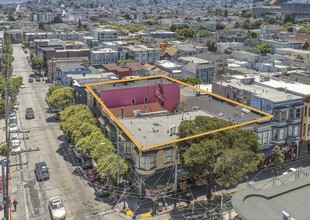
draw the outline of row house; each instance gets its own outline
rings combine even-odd
[[[261,43],[265,43],[267,44],[271,47],[272,51],[270,52],[275,53],[277,48],[287,48],[298,49],[302,49],[303,43],[299,41],[294,41],[289,40],[285,41],[281,40],[261,39]]]
[[[245,104],[262,111],[273,115],[273,119],[270,121],[263,122],[264,128],[255,130],[258,134],[260,138],[260,144],[266,156],[265,163],[267,164],[271,162],[272,150],[275,145],[279,145],[284,153],[285,155],[285,160],[290,160],[296,158],[299,154],[299,145],[303,104],[303,97],[298,95],[260,85],[256,83],[254,77],[245,77],[240,79],[231,79],[226,82],[217,82],[212,84],[212,92],[223,96],[238,102]]]
[[[120,64],[110,63],[108,64],[103,64],[102,66],[104,70],[110,72],[114,73],[117,77],[118,79],[122,79],[127,77],[138,76],[146,76],[148,72],[144,66],[139,63],[122,63]]]
[[[128,45],[130,46],[125,46],[124,45],[123,50],[121,54],[120,52],[120,58],[121,60],[126,52],[126,58],[128,59],[135,60],[142,64],[149,63],[155,63],[155,62],[160,60],[160,49],[158,48],[150,48],[144,45]],[[123,56],[121,56],[122,53],[123,54]]]
[[[98,65],[112,63],[116,63],[118,59],[118,52],[110,48],[102,48],[104,49],[95,50],[91,50],[90,53],[90,64],[93,65]]]
[[[296,95],[303,97],[303,110],[301,114],[302,116],[301,128],[300,145],[299,155],[297,156],[303,156],[309,154],[310,154],[310,112],[309,114],[310,106],[310,90],[309,81],[305,75],[300,75],[304,77],[302,77],[298,78],[301,83],[296,82],[296,80],[291,81],[287,80],[286,79],[282,81],[278,79],[271,79],[266,81],[262,81],[258,83],[264,86],[272,88],[280,89],[287,92],[288,93]],[[286,76],[289,78],[296,74],[290,73],[290,76]],[[308,84],[303,84],[303,83],[307,83]]]
[[[30,32],[25,32],[23,37],[25,41],[32,41],[36,39],[57,39],[65,41],[76,40],[77,40],[81,41],[84,36],[88,36],[89,34],[89,32],[77,32],[71,31],[73,32],[42,32],[44,33],[38,32],[34,32],[28,33]]]
[[[72,82],[68,76],[69,75],[80,75],[84,76],[88,74],[91,74],[91,71],[88,66],[87,66],[83,63],[78,63],[75,62],[71,63],[62,63],[58,65],[56,65],[56,85],[61,86],[68,86],[73,87]]]
[[[92,30],[92,36],[100,42],[104,42],[117,41],[118,39],[118,35],[119,35],[118,31],[111,29],[107,29],[97,28]]]
[[[310,64],[310,51],[302,50],[298,49],[286,48],[279,48],[275,50],[276,54],[282,55],[290,60],[290,61],[295,62],[302,63],[308,65]]]
[[[181,63],[185,66],[182,67],[181,74],[182,78],[187,78],[185,77],[192,76],[201,79],[205,84],[209,84],[213,82],[215,66],[212,64],[207,60],[202,59],[194,57],[179,57],[177,61]]]
[[[67,57],[63,58],[52,58],[48,60],[47,61],[47,77],[50,82],[54,85],[55,85],[58,83],[56,67],[62,66],[62,64],[70,63],[73,65],[78,66],[82,64],[88,66],[89,66],[89,58],[87,57]]]

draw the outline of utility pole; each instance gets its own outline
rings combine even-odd
[[[120,179],[120,145],[119,147],[120,143],[120,139],[119,141],[120,138],[118,136],[117,145],[117,187],[119,187]]]
[[[176,150],[176,158],[175,167],[174,186],[174,197],[175,201],[174,204],[174,208],[176,208],[177,198],[176,199],[178,184],[178,147]]]
[[[9,41],[9,37],[7,33],[5,33],[4,38],[4,42],[7,49],[7,58],[5,68],[5,123],[6,131],[5,129],[6,135],[6,140],[5,142],[7,151],[6,174],[4,196],[3,194],[5,202],[4,209],[4,216],[6,220],[10,220],[10,206],[9,189],[9,177],[10,173],[9,169],[10,165],[10,159],[9,161],[11,147],[10,140],[10,136],[8,127],[9,123],[9,73],[9,69],[7,69],[11,66],[11,62],[9,58],[9,54],[10,48],[9,50],[10,45]]]

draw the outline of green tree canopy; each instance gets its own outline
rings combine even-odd
[[[89,135],[82,138],[76,143],[76,147],[84,153],[90,153],[95,150],[97,146],[101,145],[101,143],[105,143],[106,139],[102,133],[101,131],[95,131]]]
[[[281,149],[277,144],[273,149],[273,155],[274,159],[273,160],[274,166],[272,170],[273,175],[275,176],[279,175],[279,169],[283,166],[284,160],[284,155]]]
[[[82,111],[88,111],[91,115],[91,113],[88,107],[86,106],[88,105],[80,104],[78,105],[72,105],[65,108],[61,113],[60,120],[61,118],[61,124],[65,122],[66,122],[67,118],[68,119],[75,114],[78,113]]]
[[[256,170],[263,157],[258,141],[258,137],[255,132],[248,130],[243,130],[239,128],[235,128],[225,131],[216,133],[206,136],[180,142],[177,144],[180,150],[181,161],[189,170],[192,177],[199,181],[206,182],[207,184],[207,196],[209,200],[211,197],[211,189],[216,184],[227,187],[236,183],[245,178],[247,174]],[[205,132],[232,125],[232,123],[221,119],[204,116],[197,116],[194,120],[188,121],[184,121],[180,124],[178,134],[179,138],[185,137]]]
[[[61,86],[51,85],[53,86],[50,86],[46,94],[48,98],[51,94],[52,96],[52,93],[56,90],[63,88],[65,87]]]
[[[184,82],[188,84],[193,85],[203,84],[203,81],[200,79],[196,77],[192,76],[188,76],[188,77],[180,79],[180,81]]]
[[[84,122],[94,125],[96,124],[96,120],[93,116],[89,109],[86,110],[80,110],[80,111],[70,115],[71,116],[64,121],[63,122],[63,118],[62,114],[64,113],[61,113],[61,122],[60,124],[61,128],[66,136],[70,139],[68,140],[73,140],[73,133],[82,126]]]
[[[100,131],[100,127],[99,129],[96,125],[88,123],[89,122],[84,122],[79,128],[73,131],[72,138],[73,142],[76,143],[82,138],[87,136],[94,132],[99,131]]]
[[[31,53],[30,57],[31,61],[32,67],[37,70],[41,70],[44,66],[44,60],[42,56],[35,55],[34,53]]]
[[[265,43],[264,44],[260,44],[255,47],[259,49],[261,54],[263,55],[267,55],[266,54],[271,52],[271,48],[270,45],[269,45]]]
[[[49,96],[48,97],[47,101],[50,107],[60,109],[64,109],[64,108],[73,104],[73,88],[69,87],[65,87],[56,90]]]
[[[92,152],[91,150],[91,157],[95,159],[96,161],[100,159],[101,158],[105,157],[107,155],[115,152],[115,148],[109,140],[107,139],[102,135],[102,137],[98,138],[100,143],[98,146],[97,144]]]
[[[117,160],[118,162],[117,155],[115,154],[108,154],[108,155],[98,160],[97,165],[97,171],[104,174],[110,182],[115,183],[117,179],[117,166]],[[124,159],[122,158],[120,158],[120,175],[124,175],[126,174],[128,170],[128,166]]]

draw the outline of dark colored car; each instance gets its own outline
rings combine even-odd
[[[42,81],[41,80],[40,77],[35,77],[35,81],[38,82]]]
[[[33,78],[29,78],[28,81],[29,83],[33,82]]]
[[[28,119],[32,119],[36,116],[34,116],[34,112],[32,108],[33,107],[28,107],[26,110],[25,114],[25,118]]]
[[[47,180],[50,178],[50,174],[47,166],[45,162],[40,162],[35,164],[35,174],[37,178],[38,181],[42,181]]]

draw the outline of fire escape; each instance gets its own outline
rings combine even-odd
[[[165,96],[162,92],[161,85],[156,82],[155,81],[156,89],[156,99],[162,107],[164,107],[165,101]]]

